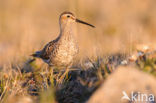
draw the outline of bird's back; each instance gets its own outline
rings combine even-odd
[[[50,56],[54,49],[57,42],[58,42],[59,38],[58,38],[54,40],[49,42],[50,43],[47,43],[43,49],[34,53],[32,56],[35,57],[43,59],[44,61],[48,61],[50,58]]]

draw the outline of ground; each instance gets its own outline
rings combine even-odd
[[[24,66],[20,67],[13,65],[9,65],[12,67],[6,68],[10,72],[3,71],[4,69],[2,69],[0,82],[1,82],[1,98],[0,98],[2,102],[9,102],[7,98],[15,98],[13,97],[20,98],[21,96],[28,97],[34,103],[56,103],[54,102],[63,103],[83,103],[87,101],[90,97],[102,83],[104,83],[106,79],[111,73],[115,71],[118,66],[133,65],[135,65],[138,69],[146,72],[150,74],[155,76],[156,74],[156,70],[155,68],[156,62],[155,58],[152,57],[152,58],[148,55],[144,55],[140,57],[135,61],[127,61],[130,56],[126,56],[121,54],[113,54],[109,56],[98,57],[93,59],[89,59],[89,58],[85,60],[80,64],[80,63],[73,64],[71,68],[72,70],[65,74],[65,78],[61,79],[60,77],[64,74],[64,71],[56,70],[59,68],[54,68],[49,70],[46,65],[39,67],[37,65],[38,60],[34,61],[30,63],[30,60],[28,60],[22,65]],[[123,64],[126,59],[127,63]],[[19,100],[18,98],[17,101]]]

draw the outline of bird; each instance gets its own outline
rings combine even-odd
[[[79,48],[75,38],[74,36],[73,29],[73,24],[77,23],[81,23],[89,26],[95,28],[95,26],[93,25],[78,19],[77,19],[73,13],[65,11],[66,12],[61,13],[60,17],[59,18],[59,22],[60,32],[57,38],[51,41],[44,46],[44,48],[39,51],[36,51],[34,54],[30,55],[36,58],[40,58],[41,59],[50,66],[64,67],[68,67],[72,64],[74,59],[78,53],[79,52]]]

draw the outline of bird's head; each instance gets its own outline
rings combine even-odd
[[[76,22],[88,25],[89,26],[94,27],[96,27],[88,23],[83,21],[76,18],[73,13],[69,12],[63,12],[60,16],[60,24],[70,24]]]

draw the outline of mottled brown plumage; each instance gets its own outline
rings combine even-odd
[[[95,27],[92,25],[77,19],[75,17],[72,13],[68,12],[63,12],[60,16],[59,20],[60,28],[60,33],[58,37],[54,40],[50,42],[40,51],[38,51],[34,54],[32,56],[40,58],[50,65],[51,66],[68,66],[72,63],[74,58],[75,58],[78,53],[78,48],[77,43],[74,37],[74,35],[72,31],[73,25],[73,23],[77,22],[82,23],[88,25],[92,27]]]

